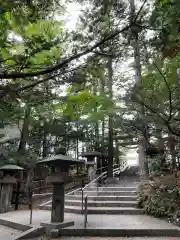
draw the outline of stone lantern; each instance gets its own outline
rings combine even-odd
[[[7,165],[3,165],[5,166],[0,167],[0,171],[4,172],[3,173],[3,178],[0,179],[1,190],[0,199],[0,213],[4,213],[9,211],[10,209],[12,197],[13,189],[14,185],[17,184],[17,180],[15,177],[15,173],[16,175],[17,171],[21,171],[24,169],[16,165],[10,164]]]
[[[65,222],[64,219],[64,205],[65,193],[65,189],[64,185],[72,180],[71,176],[69,176],[69,170],[72,165],[79,165],[84,163],[84,161],[80,161],[72,158],[69,156],[62,154],[57,153],[57,155],[50,157],[38,162],[38,164],[48,165],[51,169],[51,175],[47,177],[47,181],[53,185],[52,207],[51,212],[51,222],[49,223],[41,223],[41,225],[46,227],[47,231],[50,232],[54,229],[58,229],[74,225],[73,221],[69,222]]]
[[[95,178],[96,171],[95,166],[95,157],[100,157],[101,155],[101,153],[96,151],[91,151],[93,152],[83,152],[81,155],[81,156],[86,158],[87,160],[86,164],[88,173],[88,179],[89,181],[93,181]]]

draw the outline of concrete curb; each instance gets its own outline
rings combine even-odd
[[[32,228],[24,232],[15,238],[14,240],[30,239],[33,238],[38,237],[44,234],[45,232],[45,228],[43,227],[32,227]]]
[[[180,237],[180,230],[176,229],[60,229],[58,232],[58,237],[64,236],[83,237],[83,236],[86,237]]]
[[[39,224],[45,228],[45,231],[47,235],[51,235],[51,231],[55,229],[60,229],[72,226],[74,226],[74,221],[70,221],[59,223],[52,223],[48,221],[49,222],[42,222]]]
[[[22,232],[22,233],[19,234],[19,236],[17,236],[13,239],[16,240],[28,239],[31,238],[38,237],[45,233],[45,228],[43,227],[33,227],[31,226],[18,223],[9,221],[10,220],[0,219],[0,225],[2,225],[18,230]]]
[[[0,219],[0,225],[3,225],[17,230],[22,231],[22,232],[27,231],[33,227],[26,225],[14,222],[8,221],[10,220]]]

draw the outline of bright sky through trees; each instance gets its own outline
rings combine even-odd
[[[77,27],[76,26],[78,19],[80,13],[81,7],[78,3],[69,3],[67,7],[67,10],[65,14],[63,19],[65,22],[65,27],[70,30],[73,30]],[[125,157],[130,165],[136,165],[137,163],[138,158],[137,149],[131,149],[133,150],[129,150],[126,154]],[[122,73],[127,71],[129,75],[129,65],[132,64],[132,60],[129,61],[125,63],[124,66],[123,70],[121,66],[120,71]],[[62,96],[65,96],[66,94],[66,88],[64,87],[62,92],[61,93]],[[115,96],[117,91],[114,89],[113,89]],[[132,73],[133,75],[133,71],[131,68]],[[120,91],[124,92],[123,90]]]

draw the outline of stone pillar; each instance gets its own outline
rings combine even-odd
[[[90,182],[94,180],[95,178],[95,170],[93,165],[89,165],[88,168],[88,179]]]
[[[52,208],[51,213],[51,222],[47,221],[48,222],[41,222],[41,226],[43,226],[46,228],[46,232],[47,234],[52,236],[54,233],[56,237],[59,236],[59,229],[67,227],[72,226],[74,225],[74,221],[64,221],[64,212],[65,194],[65,190],[64,186],[66,182],[67,183],[69,179],[68,174],[68,172],[64,172],[56,171],[54,175],[48,176],[47,181],[51,183],[53,186]]]
[[[5,213],[9,211],[10,209],[12,197],[13,189],[13,185],[17,183],[17,181],[14,177],[10,176],[6,176],[2,179],[0,179],[1,190],[0,191],[0,213]]]
[[[53,223],[60,222],[64,222],[64,198],[65,194],[64,189],[64,182],[61,182],[57,183],[53,183],[53,191],[52,204],[51,221]]]
[[[148,166],[146,167],[145,165],[147,164],[146,159],[145,149],[146,145],[146,138],[145,140],[144,136],[139,136],[139,142],[138,140],[139,145],[138,148],[139,146],[138,153],[139,153],[138,158],[138,163],[140,167],[140,179],[142,180],[146,179],[147,175],[146,170]]]
[[[69,178],[68,175],[68,171],[66,172],[62,172],[58,169],[56,169],[56,172],[52,175],[47,177],[47,182],[51,183],[53,186],[52,206],[51,215],[51,222],[54,223],[60,223],[64,222],[64,204],[65,194],[64,185],[66,181],[67,183]]]
[[[94,165],[95,165],[94,157],[92,156],[88,156],[87,159],[87,164],[86,162],[87,165],[88,179],[90,182],[95,179],[95,169]]]

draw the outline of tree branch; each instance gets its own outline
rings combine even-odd
[[[89,47],[85,50],[79,53],[75,54],[74,54],[60,63],[59,63],[44,70],[39,71],[35,72],[30,72],[26,73],[20,72],[14,72],[10,73],[4,72],[5,73],[0,73],[0,78],[7,79],[22,78],[38,76],[47,74],[60,69],[65,66],[69,63],[76,59],[77,59],[90,53],[98,47],[115,37],[121,33],[122,33],[130,28],[129,24],[128,26],[126,26],[120,30],[118,30],[108,36],[104,38],[100,41],[95,44],[91,47]]]
[[[94,54],[105,57],[109,58],[109,57],[113,58],[117,58],[117,57],[121,56],[121,53],[116,54],[102,53],[104,52],[93,51]]]
[[[134,24],[136,22],[143,9],[145,4],[146,4],[147,0],[144,0],[144,1],[141,6],[134,19],[133,20]]]
[[[160,115],[155,109],[143,102],[139,99],[137,99],[137,102],[145,107],[153,113],[157,115],[157,117],[161,119],[165,126],[168,128],[169,132],[176,136],[179,136],[180,138],[180,132],[178,132],[172,129],[171,124],[170,126],[170,122],[171,121],[167,120]],[[178,128],[177,126],[176,130]]]
[[[166,78],[155,62],[153,62],[153,64],[158,71],[159,73],[162,77],[165,83],[168,90],[169,96],[169,116],[167,121],[169,122],[170,120],[171,122],[173,109],[172,98],[172,92],[168,82]]]
[[[0,99],[1,99],[6,95],[11,92],[12,92],[18,95],[20,92],[25,91],[29,89],[31,89],[38,85],[42,83],[44,83],[57,77],[61,75],[63,73],[61,72],[55,75],[52,75],[45,78],[45,77],[42,79],[34,82],[30,84],[28,84],[22,87],[17,88],[13,88],[13,86],[9,85],[4,86],[0,86],[0,90],[2,90],[2,92],[0,94]],[[71,69],[67,71],[64,71],[63,74],[72,72],[77,70],[81,68],[83,66],[79,66],[81,67],[78,67]],[[63,84],[63,81],[62,82]]]

